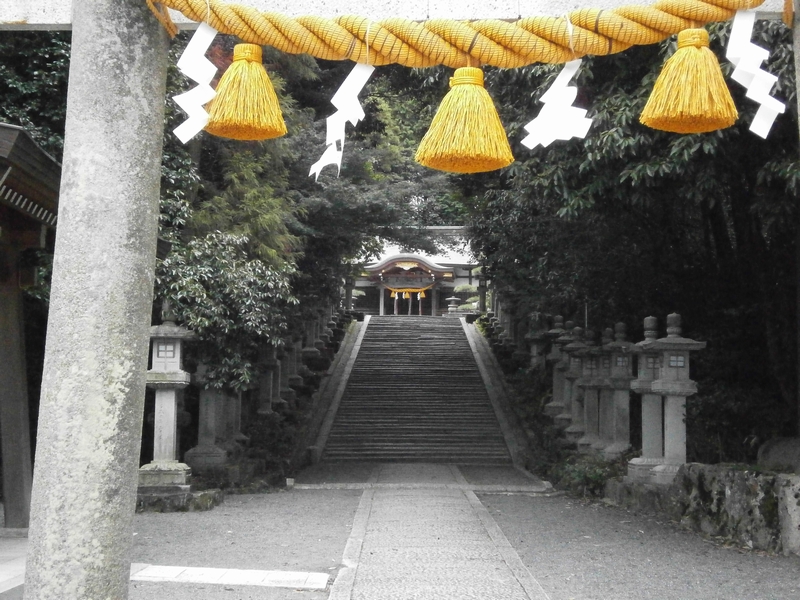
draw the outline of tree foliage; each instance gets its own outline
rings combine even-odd
[[[206,379],[211,386],[244,389],[255,380],[259,350],[265,344],[277,345],[288,329],[286,308],[296,302],[289,281],[294,270],[287,266],[275,267],[253,258],[247,250],[248,238],[214,231],[204,237],[196,237],[173,250],[159,265],[156,282],[159,297],[170,301],[178,320],[194,332],[201,341],[198,352],[200,360],[207,365]]]

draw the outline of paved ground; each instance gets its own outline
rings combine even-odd
[[[223,505],[207,513],[137,514],[132,559],[139,570],[144,565],[181,568],[161,571],[183,574],[158,581],[131,581],[130,599],[210,600],[289,599],[371,600],[412,599],[626,600],[795,599],[800,597],[800,556],[784,557],[720,547],[676,526],[616,509],[552,494],[548,487],[510,468],[454,467],[447,465],[323,465],[299,474],[295,489],[271,494],[228,497]],[[20,541],[0,537],[0,559],[14,561]],[[297,581],[310,581],[329,575],[327,589],[312,589]],[[272,587],[236,584],[257,579],[291,587]]]

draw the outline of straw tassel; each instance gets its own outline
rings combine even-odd
[[[656,82],[652,93],[640,117],[642,124],[655,129],[678,133],[698,133],[712,131],[732,126],[738,118],[738,114],[722,74],[716,57],[708,47],[708,32],[704,29],[687,29],[678,34],[678,50],[666,62]]]
[[[237,44],[234,49],[233,61],[221,78],[216,90],[216,95],[209,105],[209,121],[205,129],[210,133],[217,136],[241,140],[261,140],[284,136],[287,132],[275,91],[262,63],[262,47],[255,44]]]
[[[415,155],[415,160],[425,166],[435,169],[458,173],[473,173],[490,171],[506,167],[514,161],[507,136],[490,96],[483,86],[484,80],[482,69],[472,67],[464,67],[456,70],[450,81],[450,90],[443,100]]]

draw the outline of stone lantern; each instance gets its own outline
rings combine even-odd
[[[458,309],[460,298],[453,296],[445,299],[448,303],[448,313],[452,315],[456,313]]]
[[[556,427],[565,430],[572,424],[572,390],[574,379],[569,379],[565,376],[569,370],[571,361],[569,354],[565,350],[566,346],[575,341],[572,332],[575,326],[573,321],[567,321],[564,325],[564,332],[555,339],[553,345],[558,348],[559,356],[559,360],[554,366],[554,386],[559,385],[562,407],[561,412],[557,413],[554,419]]]
[[[630,449],[630,392],[631,382],[633,378],[632,371],[633,366],[632,355],[634,344],[626,339],[626,325],[620,322],[615,325],[613,341],[604,345],[604,349],[609,353],[610,367],[610,372],[608,380],[611,386],[611,404],[606,427],[600,427],[610,434],[612,443],[603,449],[604,455],[608,458],[615,458]]]
[[[544,334],[551,342],[550,347],[550,351],[545,358],[546,362],[553,366],[552,387],[552,400],[544,408],[545,414],[554,417],[562,413],[565,407],[564,400],[564,370],[557,368],[562,358],[561,347],[567,343],[566,340],[563,345],[558,342],[559,337],[564,334],[564,324],[562,316],[555,316],[552,328]]]
[[[164,322],[160,325],[151,327],[152,359],[151,368],[147,373],[147,387],[155,390],[155,411],[153,461],[139,469],[139,486],[149,487],[176,486],[188,489],[187,478],[190,473],[189,466],[178,461],[178,438],[177,434],[179,393],[190,383],[190,374],[183,370],[182,358],[184,341],[195,337],[193,332],[175,324],[168,304],[166,301],[162,311]]]
[[[478,303],[478,310],[481,314],[486,313],[487,309],[486,301],[487,295],[487,282],[484,276],[479,276],[478,281],[478,294],[479,298]]]
[[[574,355],[581,358],[581,376],[575,381],[575,385],[583,391],[583,434],[578,441],[578,449],[582,452],[589,452],[600,442],[599,427],[599,396],[603,381],[600,375],[600,350],[596,345],[594,331],[587,331],[585,335],[585,348],[577,351]]]
[[[654,467],[663,463],[663,428],[662,397],[652,391],[652,383],[659,375],[659,355],[652,347],[657,337],[658,320],[652,316],[644,319],[644,330],[645,340],[634,345],[633,351],[638,357],[637,378],[631,381],[630,388],[641,395],[642,447],[642,456],[629,460],[627,480],[634,481],[649,482],[651,478],[651,471]]]
[[[656,340],[650,347],[660,354],[661,364],[658,378],[651,383],[652,392],[664,396],[664,464],[654,467],[652,471],[654,483],[667,484],[672,482],[680,465],[686,463],[686,439],[685,410],[686,398],[696,393],[697,389],[696,383],[689,378],[690,352],[706,348],[706,343],[681,337],[681,319],[680,314],[674,313],[667,316],[667,337]]]
[[[562,348],[568,360],[568,367],[564,375],[565,379],[565,399],[569,398],[568,402],[571,410],[571,424],[566,428],[565,433],[568,440],[576,442],[582,437],[585,431],[584,420],[584,405],[583,390],[577,385],[577,381],[582,375],[582,353],[587,347],[584,341],[584,330],[580,327],[573,327],[572,332],[573,341]]]

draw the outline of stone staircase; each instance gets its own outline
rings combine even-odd
[[[354,460],[392,462],[444,462],[464,464],[507,464],[511,462],[509,453],[460,320],[437,317],[373,316],[369,322],[323,453],[323,460]]]

